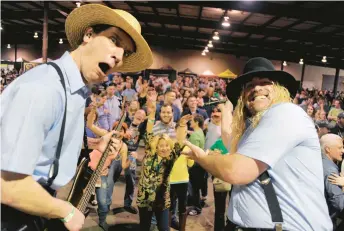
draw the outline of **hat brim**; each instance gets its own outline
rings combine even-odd
[[[278,71],[274,70],[276,71],[257,71],[249,72],[240,76],[233,80],[227,85],[226,92],[228,98],[232,103],[234,107],[235,107],[243,89],[245,84],[249,82],[254,78],[258,77],[259,78],[267,78],[275,82],[277,82],[281,85],[287,88],[287,89],[293,98],[296,94],[298,87],[297,83],[294,77],[290,74],[286,72],[282,71]]]
[[[72,48],[73,49],[77,48],[82,41],[85,32],[88,27],[99,24],[105,24],[120,28],[128,34],[133,40],[136,46],[136,51],[128,57],[123,57],[123,62],[122,66],[111,69],[111,72],[134,72],[141,71],[150,67],[153,62],[153,56],[150,47],[140,33],[123,17],[111,8],[98,4],[88,4],[72,11],[66,20],[65,27],[67,38]]]

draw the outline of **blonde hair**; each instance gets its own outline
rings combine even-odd
[[[171,150],[173,150],[175,143],[168,135],[164,133],[164,134],[157,135],[153,137],[150,143],[150,147],[152,154],[155,154],[157,151],[157,147],[159,143],[160,140],[165,140],[168,144],[170,146]]]
[[[249,112],[245,105],[244,98],[244,91],[242,91],[237,104],[233,113],[232,132],[231,149],[231,153],[237,152],[238,144],[243,134],[246,129],[246,120],[249,116]],[[271,104],[269,105],[267,109],[259,112],[252,117],[251,116],[251,120],[253,128],[257,126],[263,115],[265,111],[269,109],[273,105],[279,103],[288,102],[292,102],[292,100],[289,92],[286,88],[282,86],[277,83],[273,84],[273,96]]]

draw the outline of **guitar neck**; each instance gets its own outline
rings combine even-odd
[[[96,183],[101,175],[104,165],[108,156],[110,152],[110,147],[112,144],[111,138],[95,170],[92,174],[88,183],[84,190],[83,196],[81,198],[77,206],[76,207],[83,213],[85,213],[89,200],[95,188]],[[114,130],[119,132],[122,128],[122,124],[124,123],[126,116],[126,112],[124,112],[121,117],[120,121],[119,122]],[[114,134],[113,137],[116,137],[116,134]]]
[[[85,212],[90,198],[95,188],[96,183],[101,175],[102,171],[103,168],[107,158],[109,155],[110,151],[110,147],[112,143],[112,141],[110,141],[105,151],[102,155],[100,160],[96,168],[92,174],[88,183],[84,191],[84,193],[80,201],[76,207],[83,213]]]

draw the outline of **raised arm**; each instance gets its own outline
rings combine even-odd
[[[94,123],[96,116],[96,111],[94,110],[90,110],[92,111],[88,114],[87,119],[87,121],[86,125],[92,132],[98,136],[103,136],[109,132],[104,129],[102,129],[95,125]]]
[[[147,128],[147,134],[152,133],[154,124],[155,122],[156,104],[157,97],[157,93],[154,91],[153,91],[148,94],[150,95],[147,95],[147,111],[148,115]]]
[[[232,127],[232,123],[233,115],[232,117],[233,108],[233,104],[228,100],[225,104],[221,104],[220,103],[219,108],[221,111],[221,137],[223,142],[228,150],[229,150],[229,145],[231,141]]]
[[[192,119],[192,115],[188,114],[186,115],[184,115],[179,121],[178,128],[177,126],[176,133],[176,137],[179,144],[182,145],[185,139],[186,139],[187,131],[187,123]]]

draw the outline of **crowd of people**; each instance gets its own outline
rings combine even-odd
[[[278,230],[317,231],[343,230],[344,186],[344,172],[342,167],[344,118],[342,94],[325,91],[299,89],[293,75],[283,71],[277,71],[271,61],[261,57],[253,58],[247,61],[241,75],[227,83],[220,79],[200,79],[188,76],[179,76],[174,80],[161,76],[137,77],[123,76],[117,73],[136,72],[149,68],[153,62],[153,55],[141,32],[140,23],[128,12],[107,7],[100,4],[86,4],[71,11],[66,20],[66,34],[72,49],[54,62],[40,65],[28,71],[8,85],[2,93],[1,128],[2,151],[1,156],[1,221],[2,231],[26,230],[30,231],[59,230],[52,222],[57,219],[67,230],[80,231],[85,223],[85,208],[73,202],[56,198],[56,190],[73,180],[78,165],[88,159],[87,165],[94,171],[93,178],[87,184],[92,191],[95,183],[95,201],[90,202],[98,205],[99,226],[104,230],[110,229],[106,219],[111,207],[115,184],[124,170],[126,185],[124,199],[124,210],[139,215],[140,231],[148,231],[155,225],[159,231],[167,231],[172,227],[178,230],[186,230],[187,217],[200,215],[208,199],[208,191],[213,189],[215,202],[214,231]],[[138,155],[141,139],[144,143],[144,156],[141,162],[141,174],[136,182]],[[212,189],[208,189],[209,177],[213,182]],[[226,211],[226,199],[230,200]],[[139,191],[134,199],[135,188]],[[132,203],[136,200],[137,209]]]
[[[209,174],[200,165],[180,154],[180,147],[174,152],[179,153],[176,159],[172,159],[174,163],[169,170],[161,170],[159,175],[151,169],[159,166],[154,163],[162,163],[154,159],[156,156],[151,157],[152,151],[157,149],[157,141],[153,142],[149,136],[165,138],[170,152],[174,150],[173,141],[177,141],[178,125],[185,124],[184,117],[191,114],[193,118],[188,118],[186,138],[193,144],[204,150],[209,150],[224,155],[229,152],[221,140],[221,127],[223,104],[217,103],[226,98],[226,82],[220,79],[201,79],[189,76],[184,77],[178,76],[175,81],[171,81],[166,77],[159,78],[152,76],[148,79],[143,79],[141,75],[135,81],[133,77],[116,73],[110,76],[110,80],[93,88],[92,95],[88,98],[86,106],[87,134],[90,140],[90,147],[95,138],[100,137],[107,132],[98,132],[102,129],[110,132],[125,110],[127,116],[123,130],[123,141],[126,152],[115,159],[109,167],[107,178],[102,177],[102,181],[107,182],[107,208],[105,213],[101,210],[102,202],[98,195],[99,215],[99,223],[101,227],[109,227],[106,223],[106,215],[109,211],[113,187],[123,169],[125,174],[126,190],[125,194],[124,207],[127,211],[135,214],[139,211],[132,205],[134,188],[138,187],[137,205],[140,211],[140,223],[143,230],[149,230],[150,224],[157,225],[159,230],[167,230],[168,224],[172,227],[179,230],[185,230],[186,217],[199,215],[208,198],[208,180]],[[344,116],[342,94],[335,96],[331,91],[311,89],[301,89],[294,99],[294,104],[299,105],[313,121],[318,132],[319,138],[329,133],[335,134],[342,138],[344,134]],[[214,231],[224,230],[226,201],[230,194],[230,185],[224,189],[216,191],[216,181],[214,181],[214,190],[215,211],[214,220]],[[145,150],[146,154],[143,160],[143,167],[139,184],[135,183],[137,151],[139,146],[140,138],[146,142]],[[157,188],[156,181],[157,177],[163,177],[164,173],[166,178],[157,182],[165,184],[165,195],[153,194]],[[335,187],[332,183],[341,181],[340,175],[336,175],[335,181],[328,181],[328,185]],[[158,207],[154,208],[151,201],[165,200]],[[217,180],[212,175],[212,181]],[[171,213],[170,218],[168,214],[169,209]],[[148,169],[147,163],[151,164]],[[125,164],[128,158],[129,163]]]

